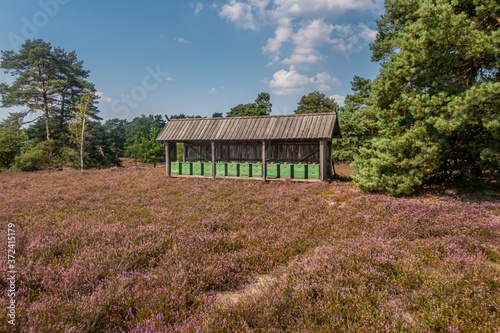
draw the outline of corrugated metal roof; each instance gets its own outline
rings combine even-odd
[[[156,139],[158,141],[235,141],[258,140],[295,140],[318,139],[330,139],[334,137],[340,137],[340,131],[337,118],[335,113],[319,113],[317,114],[283,115],[275,116],[241,117],[217,118],[199,118],[177,119],[169,120],[162,131]]]

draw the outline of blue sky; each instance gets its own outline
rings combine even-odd
[[[383,12],[383,2],[379,0],[259,0],[192,1],[122,1],[32,0],[14,1],[0,0],[0,50],[17,50],[25,39],[41,38],[55,46],[61,46],[68,51],[75,50],[85,68],[91,71],[89,80],[94,83],[101,98],[99,103],[100,115],[103,119],[120,118],[132,119],[143,114],[180,114],[210,116],[215,112],[225,113],[238,104],[252,102],[261,91],[270,92],[274,115],[293,113],[301,96],[315,90],[322,92],[342,103],[344,96],[350,92],[350,82],[354,74],[373,79],[379,71],[379,65],[370,61],[369,43],[375,39],[376,20]],[[0,82],[13,80],[1,71]],[[4,117],[10,109],[0,109],[0,118]]]

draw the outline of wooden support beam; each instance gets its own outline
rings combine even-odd
[[[186,162],[186,153],[187,147],[185,143],[183,143],[183,162]]]
[[[323,181],[324,179],[324,165],[325,161],[324,150],[323,144],[324,144],[322,140],[320,140],[319,143],[319,162],[320,166],[319,170],[320,174],[320,180]]]
[[[266,176],[267,178],[266,172],[267,174],[266,165],[266,146],[265,141],[262,141],[262,178],[265,183],[266,180]]]
[[[211,144],[212,166],[212,178],[215,179],[216,173],[215,153],[215,144],[212,140]]]
[[[327,178],[329,178],[330,179],[335,172],[335,170],[333,164],[333,159],[332,144],[332,140],[328,140],[327,144],[328,160],[328,167]]]
[[[326,177],[325,172],[325,153],[324,144],[324,140],[320,140],[319,144],[320,156],[320,180],[324,181]]]
[[[166,170],[166,176],[169,177],[171,176],[170,151],[170,144],[169,142],[165,142],[165,152]]]

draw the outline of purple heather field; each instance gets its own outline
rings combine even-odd
[[[129,169],[87,170],[83,174],[73,171],[0,174],[1,270],[7,271],[7,225],[12,222],[16,231],[16,332],[393,332],[500,332],[500,204],[496,201],[468,201],[452,198],[400,198],[362,193],[350,182],[317,183],[271,182],[182,178],[165,178],[163,169]],[[7,322],[8,282],[1,278],[0,332],[9,332],[14,328]]]

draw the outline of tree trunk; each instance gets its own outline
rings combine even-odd
[[[49,112],[45,112],[45,117],[46,133],[46,138],[48,142],[50,139],[49,121],[48,113]]]
[[[60,125],[59,123],[61,133],[65,132],[64,131],[64,117],[65,109],[64,111],[65,105],[65,91],[64,89],[62,93],[61,106],[60,115],[61,119],[60,120]]]
[[[43,102],[44,102],[42,111],[45,115],[46,131],[46,135],[47,141],[50,140],[49,120],[49,111],[48,102],[47,93],[45,90],[43,93]]]
[[[84,118],[82,124],[81,142],[80,143],[80,156],[81,172],[83,173],[84,170],[83,165],[83,144],[84,138],[85,120],[86,120],[84,116]]]

